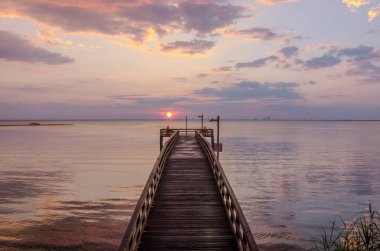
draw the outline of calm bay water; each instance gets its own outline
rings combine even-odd
[[[137,121],[72,121],[73,126],[0,127],[0,250],[115,250],[119,244],[136,203],[159,152],[159,129],[169,125],[173,127],[184,127],[184,121]],[[259,246],[263,250],[304,250],[313,246],[322,226],[327,226],[331,220],[339,216],[348,221],[367,210],[369,201],[375,209],[380,209],[380,122],[331,122],[221,121],[221,140],[224,146],[220,159],[235,193],[239,200]],[[199,126],[200,121],[189,121],[189,127]],[[206,123],[208,129],[216,125]]]

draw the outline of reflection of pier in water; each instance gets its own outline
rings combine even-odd
[[[168,129],[160,130],[160,143],[161,151],[151,173],[135,209],[121,244],[119,250],[258,250],[247,222],[236,198],[212,147],[214,141],[212,129]],[[169,138],[163,146],[163,137]],[[211,145],[205,138],[211,138]]]

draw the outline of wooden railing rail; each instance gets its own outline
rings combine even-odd
[[[213,149],[208,141],[204,138],[200,132],[196,131],[196,137],[198,141],[203,149],[211,165],[224,205],[232,229],[240,251],[258,251],[258,248],[256,244],[249,226],[246,220],[242,210],[234,193],[230,185],[224,172],[222,167],[217,159]]]
[[[179,135],[179,131],[177,129],[166,142],[161,151],[146,184],[138,202],[132,216],[127,229],[124,235],[122,242],[119,247],[118,251],[134,251],[138,249],[138,244],[142,236],[144,229],[146,223],[148,218],[150,209],[162,174],[166,161]]]
[[[160,129],[160,150],[162,149],[164,140],[162,139],[169,137],[171,137],[173,133],[179,131],[180,134],[186,133],[186,136],[188,133],[192,133],[194,136],[196,131],[197,131],[202,134],[203,137],[209,137],[211,140],[212,147],[214,144],[214,133],[213,129],[176,129],[166,128],[164,129]]]
[[[213,137],[213,129],[181,129],[183,128],[178,129],[174,129],[168,128],[170,129],[160,129],[160,136],[163,137],[169,137],[175,132],[178,130],[181,133],[183,133],[187,131],[189,133],[193,133],[193,134],[197,131],[201,133],[203,137]]]

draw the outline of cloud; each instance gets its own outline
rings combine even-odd
[[[307,68],[312,69],[316,69],[333,66],[337,65],[342,62],[345,58],[347,62],[359,64],[360,61],[365,61],[376,60],[380,59],[380,52],[374,50],[374,47],[364,46],[366,45],[360,45],[360,46],[352,48],[335,49],[327,52],[322,56],[312,58],[306,61],[302,61],[301,64]]]
[[[325,55],[319,57],[315,57],[308,60],[303,63],[303,64],[306,68],[313,69],[317,69],[326,67],[330,67],[338,64],[342,61],[341,60],[340,58],[329,54],[325,54]]]
[[[156,1],[150,0],[134,1],[114,0],[110,1],[98,0],[89,1],[81,0],[76,1],[68,0],[57,1],[39,0],[2,0],[0,4],[0,14],[32,19],[38,22],[52,26],[59,27],[67,32],[94,33],[109,35],[124,35],[138,42],[144,41],[149,34],[149,30],[153,29],[158,35],[163,36],[170,31],[189,32],[193,31],[200,34],[209,34],[216,30],[233,24],[236,19],[243,17],[244,7],[228,4],[222,4],[209,0],[203,0],[193,1],[188,0]]]
[[[281,3],[290,3],[298,1],[299,0],[257,0],[256,2],[264,4],[273,5]]]
[[[235,19],[242,17],[243,7],[231,5],[220,5],[215,3],[215,1],[181,1],[179,5],[180,12],[183,20],[184,26],[187,30],[193,30],[197,31],[201,33],[209,33],[219,28],[225,27],[232,24]]]
[[[380,59],[380,50],[377,50],[373,47],[362,45],[356,46],[358,47],[348,48],[334,49],[327,52],[322,56],[312,58],[306,61],[298,60],[299,64],[309,69],[316,69],[338,65],[342,62],[346,62],[348,69],[344,75],[348,77],[357,76],[362,78],[363,82],[368,83],[378,83],[380,78],[380,67],[376,64]],[[338,75],[335,77],[342,77],[343,75]]]
[[[197,90],[194,93],[199,95],[208,96],[212,95],[223,99],[230,100],[238,100],[259,99],[268,98],[293,99],[298,99],[303,97],[297,91],[299,84],[295,83],[282,82],[272,83],[261,83],[252,81],[254,82],[242,82],[232,85],[228,87],[216,88],[211,88],[209,87]]]
[[[380,3],[378,6],[374,7],[371,8],[368,12],[368,21],[370,22],[374,20],[380,13]]]
[[[355,48],[348,48],[342,49],[338,51],[337,55],[341,57],[344,56],[351,58],[352,60],[356,60],[358,61],[363,60],[376,58],[380,58],[380,53],[378,53],[374,52],[374,47],[364,46],[365,45],[361,45]]]
[[[285,47],[280,50],[279,49],[279,53],[280,53],[284,56],[288,58],[293,56],[294,55],[299,51],[298,47],[294,46],[289,46],[291,47]]]
[[[42,48],[36,47],[33,43],[26,39],[18,35],[4,30],[0,30],[0,59],[12,61],[16,61],[29,62],[31,63],[36,62],[40,62],[52,65],[58,65],[62,64],[73,63],[74,61],[73,59],[62,55],[58,53],[54,53]]]
[[[373,2],[375,1],[369,0],[342,0],[343,5],[344,4],[353,11],[354,11],[366,5],[370,5],[372,6],[368,12],[368,21],[370,22],[372,21],[379,15],[380,11],[380,4],[377,4],[377,6],[373,5]]]
[[[358,76],[363,78],[363,82],[368,83],[373,83],[378,84],[380,79],[380,67],[371,62],[367,61],[362,62],[354,63],[351,67],[345,74],[348,76]]]
[[[291,57],[297,54],[299,50],[298,47],[294,46],[288,46],[290,47],[285,47],[279,50],[277,55],[272,55],[264,58],[260,58],[252,61],[250,62],[240,62],[235,64],[235,68],[237,69],[246,68],[257,68],[265,66],[268,62],[277,62],[276,66],[279,67],[285,68],[289,68],[291,66],[290,64],[286,62],[286,59]],[[281,58],[285,56],[285,59]]]
[[[209,74],[201,73],[196,76],[199,78],[204,78],[209,76]]]
[[[114,100],[125,100],[130,101],[136,105],[142,106],[140,105],[147,106],[147,107],[153,105],[157,107],[169,106],[186,102],[192,101],[194,99],[187,97],[153,97],[149,95],[130,95],[118,94],[116,95],[108,96],[107,99]]]
[[[215,46],[215,42],[211,41],[196,39],[191,40],[193,41],[177,41],[169,43],[163,44],[161,44],[161,50],[165,52],[175,52],[183,54],[187,54],[191,55],[198,54],[204,54]]]
[[[234,66],[239,69],[244,68],[258,68],[263,66],[268,62],[274,61],[278,59],[278,57],[276,56],[268,56],[270,57],[262,58],[258,59],[250,62],[238,63]]]
[[[37,33],[37,39],[50,45],[60,45],[69,46],[73,45],[73,42],[69,40],[65,40],[61,39],[55,34],[55,30],[53,29],[46,29],[44,30],[38,30]]]
[[[282,35],[275,32],[267,28],[258,27],[254,27],[249,29],[235,30],[231,30],[225,33],[232,35],[241,35],[248,36],[253,39],[262,40],[270,40],[278,38],[282,36]]]
[[[352,10],[354,10],[360,8],[362,6],[370,4],[372,2],[365,0],[342,0],[343,5],[344,4]]]
[[[376,119],[380,118],[380,110],[378,105],[374,107],[369,107],[354,105],[313,105],[313,106],[306,104],[302,105],[298,104],[280,103],[275,104],[269,104],[265,107],[271,111],[276,112],[281,115],[286,119],[292,118],[293,119],[311,119],[316,120],[320,119],[325,120],[343,120],[352,119],[365,120]],[[330,95],[330,99],[334,100],[337,98]]]
[[[130,94],[128,95],[112,95],[107,97],[107,99],[116,100],[131,100],[129,99],[133,100],[137,98],[142,98],[147,96],[148,95],[140,94],[136,94],[132,95]]]
[[[277,40],[285,44],[288,44],[296,40],[303,40],[303,37],[299,35],[290,34],[284,33],[280,33],[268,28],[260,27],[251,27],[253,28],[243,29],[233,29],[227,30],[224,34],[232,36],[243,36],[249,39],[264,41]]]
[[[216,69],[214,69],[214,71],[219,72],[227,72],[232,71],[233,68],[229,66],[223,66]]]
[[[296,70],[300,66],[306,69],[317,69],[330,67],[338,65],[344,61],[352,65],[356,64],[356,65],[360,64],[360,61],[367,62],[377,61],[380,60],[380,50],[376,51],[374,47],[367,46],[363,45],[359,45],[359,46],[351,48],[344,48],[338,49],[336,48],[327,50],[322,56],[313,57],[307,60],[303,60],[299,58],[289,59],[293,57],[299,53],[299,48],[295,46],[291,46],[282,48],[274,55],[269,56],[264,58],[260,58],[249,62],[240,62],[235,64],[235,69],[250,68],[257,68],[265,66],[269,62],[276,62],[275,66],[281,68],[290,68],[294,65]]]

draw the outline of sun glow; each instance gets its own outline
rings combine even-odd
[[[166,112],[166,117],[168,118],[172,118],[173,114],[172,112]]]

